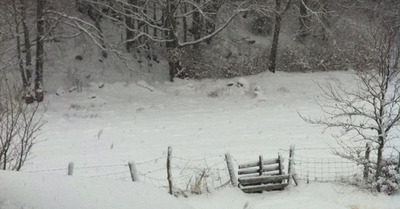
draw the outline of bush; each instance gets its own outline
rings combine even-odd
[[[182,55],[181,60],[183,68],[177,77],[182,78],[200,79],[207,78],[229,78],[257,74],[266,71],[268,62],[267,61],[268,51],[259,52],[253,55],[250,49],[243,47],[239,53],[233,55],[232,51],[219,52],[219,57],[212,53],[202,52],[192,49],[186,49]],[[224,53],[228,55],[221,56]]]
[[[21,90],[10,84],[4,77],[0,81],[0,169],[5,170],[20,170],[26,161],[43,124],[37,114],[38,106],[40,104],[34,104],[28,105],[18,96],[21,95]]]
[[[373,49],[369,49],[365,46],[361,44],[350,44],[346,46],[335,45],[323,47],[319,47],[315,45],[313,45],[305,49],[287,48],[283,50],[280,62],[282,66],[284,71],[296,72],[319,71],[336,71],[347,70],[350,68],[360,67],[358,66],[360,63],[367,64],[365,59],[370,59],[370,54]],[[367,61],[371,63],[371,60]]]
[[[376,181],[374,185],[375,185],[378,191],[383,192],[390,195],[395,193],[399,191],[400,175],[397,170],[399,162],[397,162],[393,159],[386,159],[384,162],[384,166],[382,169],[382,173],[378,180]]]

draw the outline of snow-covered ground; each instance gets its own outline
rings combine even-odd
[[[261,154],[274,157],[280,149],[288,149],[291,144],[301,147],[325,147],[333,142],[329,134],[322,134],[322,129],[306,123],[298,116],[298,112],[306,115],[320,114],[314,99],[320,92],[315,83],[334,76],[344,80],[350,75],[347,73],[326,73],[292,74],[280,72],[276,74],[264,74],[247,78],[251,89],[259,86],[262,92],[260,96],[256,97],[235,85],[231,87],[225,86],[231,81],[235,82],[240,79],[193,81],[179,80],[175,83],[155,84],[156,90],[152,92],[136,85],[123,83],[107,84],[102,88],[95,84],[81,93],[66,93],[60,96],[48,95],[44,112],[46,124],[40,139],[46,140],[37,144],[33,151],[34,159],[24,168],[28,170],[63,167],[71,161],[81,164],[109,164],[134,160],[141,161],[165,155],[168,146],[174,146],[174,153],[180,156],[193,157],[230,153],[236,158],[244,161],[251,160]],[[329,155],[329,152],[316,150],[316,155]],[[213,98],[207,94],[218,91],[219,97]]]
[[[190,209],[190,207],[157,188],[143,183],[135,183],[127,184],[120,182],[113,181],[88,179],[76,177],[55,176],[47,175],[35,175],[23,173],[9,172],[0,171],[0,208],[9,209],[43,209],[47,208],[62,209],[80,208],[85,209],[91,208],[96,209],[127,208],[154,209],[167,209],[171,208],[178,209]]]
[[[110,180],[101,180],[89,178],[20,173],[0,171],[0,208],[9,209],[40,209],[45,208],[68,209],[72,208],[97,209],[122,209],[129,208],[152,209],[215,209],[221,209],[225,208],[234,209],[285,209],[289,208],[310,209],[393,209],[400,209],[400,196],[388,196],[381,194],[373,194],[353,187],[328,183],[303,184],[297,187],[292,187],[283,191],[258,194],[245,194],[238,189],[229,187],[217,192],[206,195],[194,196],[187,198],[175,198],[167,194],[164,190],[142,183],[126,183]]]
[[[173,176],[181,181],[180,186],[187,184],[191,177],[183,178],[187,170],[195,171],[187,165],[206,168],[220,178],[210,180],[216,187],[224,183],[228,179],[223,158],[225,153],[231,153],[236,162],[241,162],[257,160],[260,154],[267,158],[276,157],[279,151],[286,157],[290,145],[296,145],[296,152],[299,156],[315,158],[336,158],[329,151],[329,146],[335,146],[335,142],[328,131],[323,133],[323,129],[305,123],[297,114],[316,116],[321,114],[314,100],[321,93],[315,82],[322,82],[326,79],[338,79],[351,88],[352,82],[351,72],[295,73],[276,72],[276,74],[266,73],[245,78],[249,84],[242,87],[237,87],[237,81],[244,79],[210,80],[197,81],[179,80],[173,83],[155,83],[151,86],[143,82],[136,84],[122,83],[106,84],[93,83],[81,93],[58,90],[56,94],[48,95],[42,107],[43,119],[46,123],[43,129],[38,143],[34,146],[31,159],[25,166],[22,174],[0,172],[0,208],[163,208],[188,208],[185,204],[195,208],[306,208],[400,209],[400,196],[389,197],[370,193],[357,188],[331,183],[303,183],[297,187],[289,187],[284,191],[250,195],[242,193],[239,189],[227,186],[202,195],[176,199],[167,197],[165,163],[168,145],[173,147]],[[147,184],[154,184],[157,188],[140,183],[129,182],[129,173],[125,163],[130,161],[135,161],[142,181]],[[75,168],[74,177],[66,177],[66,169],[69,162],[74,162]],[[233,86],[226,85],[233,82]]]

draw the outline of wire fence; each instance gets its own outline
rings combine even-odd
[[[296,174],[298,179],[308,182],[312,181],[323,182],[330,182],[334,181],[347,182],[351,182],[358,181],[365,178],[365,168],[367,172],[367,175],[374,171],[371,169],[376,162],[377,150],[370,145],[364,146],[353,146],[325,147],[318,147],[307,148],[309,147],[296,148],[296,153],[294,156],[294,165]],[[390,159],[395,160],[398,168],[400,161],[400,153],[398,147],[391,145],[393,146],[386,146],[385,151],[387,152],[384,157],[383,162]],[[314,157],[317,156],[321,156],[321,153],[331,152],[332,157],[328,158]],[[397,160],[393,159],[397,155]],[[368,164],[368,168],[364,167]],[[301,153],[303,154],[296,154]]]
[[[298,179],[308,182],[312,181],[321,182],[344,181],[348,181],[354,178],[360,177],[362,175],[363,169],[362,167],[358,166],[353,162],[346,159],[340,158],[323,158],[303,157],[295,154],[294,165],[296,174]]]
[[[215,155],[198,158],[190,158],[172,155],[171,162],[171,173],[174,190],[183,193],[200,193],[207,192],[224,187],[229,184],[230,178],[224,155]],[[322,156],[317,154],[311,154],[312,150],[321,151],[321,148],[303,148],[296,149],[300,153],[304,151],[309,154],[305,156],[296,153],[293,159],[294,169],[298,180],[309,182],[314,182],[350,181],[356,178],[361,178],[363,174],[363,166],[358,165],[352,161],[332,155],[332,158],[319,158],[314,156]],[[167,189],[168,188],[167,171],[167,156],[161,156],[155,158],[135,163],[139,181],[154,185],[154,186]],[[132,181],[128,163],[121,163],[105,165],[74,166],[73,176],[83,176],[100,179],[111,179],[121,181]],[[67,175],[68,169],[67,165],[63,168],[58,168],[41,170],[25,171],[33,173],[42,173],[54,175]],[[282,150],[284,158],[289,156],[289,150]],[[285,160],[286,165],[289,160]],[[234,159],[237,165],[238,161]]]
[[[214,155],[201,158],[189,158],[177,156],[173,156],[171,159],[172,164],[171,168],[173,187],[175,191],[182,192],[200,193],[213,190],[218,189],[226,185],[229,180],[229,175],[226,167],[226,163],[223,155]],[[119,163],[121,164],[99,165],[95,165],[83,166],[75,165],[73,169],[73,175],[100,179],[108,179],[122,181],[132,181],[131,174],[129,168],[128,163]],[[154,185],[154,186],[162,188],[168,188],[166,156],[159,157],[135,163],[139,181]],[[60,168],[36,170],[24,171],[31,173],[42,173],[52,175],[68,175],[68,168],[67,164],[64,168]]]

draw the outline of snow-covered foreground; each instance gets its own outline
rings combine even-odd
[[[7,172],[2,171],[0,174],[0,208],[9,209],[44,209],[48,208],[59,209],[113,209],[122,208],[159,209],[190,209],[190,207],[157,188],[152,186],[141,183],[132,183],[128,184],[114,181],[88,179],[76,177],[69,177],[46,175],[37,175],[23,173]]]
[[[186,201],[195,208],[202,209],[220,209],[224,208],[235,209],[319,209],[400,209],[400,196],[393,197],[382,195],[375,195],[359,189],[348,186],[329,183],[314,183],[312,184],[305,184],[276,192],[265,192],[262,194],[245,194],[236,188],[230,188],[209,196],[199,196],[190,198]]]
[[[278,192],[271,192],[260,194],[245,194],[237,188],[226,188],[208,195],[194,196],[187,198],[174,198],[158,188],[141,183],[122,183],[118,181],[91,179],[93,178],[57,176],[8,172],[0,171],[0,208],[9,209],[41,209],[45,208],[68,209],[74,208],[91,209],[120,209],[129,208],[152,209],[188,209],[192,208],[201,209],[221,209],[225,208],[234,209],[285,209],[289,208],[312,209],[400,209],[400,196],[394,196],[376,195],[348,186],[324,183],[305,184]]]
[[[183,171],[195,162],[201,162],[205,168],[218,172],[219,179],[213,181],[223,184],[228,177],[224,168],[223,154],[230,152],[237,163],[256,160],[260,154],[267,158],[276,156],[279,151],[287,158],[287,150],[291,144],[296,145],[296,155],[315,158],[334,158],[327,147],[336,145],[329,132],[323,133],[321,127],[312,126],[301,120],[298,114],[318,116],[320,112],[314,100],[321,93],[315,82],[322,82],[326,79],[339,79],[351,88],[352,78],[349,72],[337,72],[294,74],[279,72],[275,74],[266,73],[261,75],[246,77],[250,91],[236,87],[236,82],[240,79],[192,81],[180,80],[174,83],[155,83],[149,88],[143,82],[139,85],[122,83],[108,84],[93,84],[80,93],[57,90],[58,95],[52,94],[47,96],[43,110],[45,124],[39,142],[34,146],[31,159],[22,170],[29,174],[0,173],[0,208],[12,208],[13,204],[25,208],[163,208],[154,204],[159,204],[168,208],[185,208],[184,203],[196,208],[298,208],[302,209],[317,208],[337,208],[400,209],[400,196],[387,197],[340,185],[311,183],[289,188],[284,191],[252,195],[246,195],[236,188],[227,187],[203,195],[173,200],[150,186],[130,182],[126,162],[131,161],[138,162],[138,171],[143,182],[163,187],[166,183],[165,162],[167,147],[173,146],[173,176],[178,178],[188,174]],[[67,165],[70,161],[75,163],[76,170],[73,177],[65,177]],[[103,176],[107,178],[90,178],[81,176]],[[179,182],[184,186],[190,177]],[[253,91],[257,87],[262,90],[256,92],[257,97]],[[115,179],[126,180],[123,184]],[[230,82],[235,84],[230,87],[226,86]],[[166,189],[162,188],[162,192],[166,193]],[[123,171],[124,176],[118,176]]]

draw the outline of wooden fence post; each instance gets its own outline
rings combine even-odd
[[[397,169],[397,173],[400,174],[400,151],[398,151],[398,160]]]
[[[363,178],[364,176],[364,181],[368,181],[369,171],[369,160],[371,149],[370,143],[366,143],[365,160],[364,167]]]
[[[231,155],[228,152],[227,154],[226,152],[225,157],[227,164],[228,172],[229,170],[230,179],[232,186],[236,187],[238,184],[238,182],[235,174],[234,167]]]
[[[68,170],[67,175],[72,176],[73,175],[74,167],[74,163],[72,162],[71,161],[68,165]]]
[[[289,186],[291,183],[292,178],[294,182],[297,186],[298,184],[297,179],[295,175],[294,162],[294,158],[295,146],[293,145],[290,146],[289,155],[289,163],[288,168],[289,178],[288,182]]]
[[[263,158],[261,154],[259,157],[259,175],[261,176],[263,172],[264,168],[263,163]]]
[[[282,175],[283,173],[283,159],[280,153],[278,153],[278,159],[279,171],[279,175]]]
[[[173,188],[172,181],[171,177],[172,179],[171,170],[171,163],[172,151],[172,147],[170,146],[168,147],[167,164],[167,178],[169,186],[169,194],[173,195]]]
[[[132,181],[139,181],[139,179],[137,173],[136,166],[135,162],[131,161],[133,162],[129,162],[128,164],[131,176]]]

